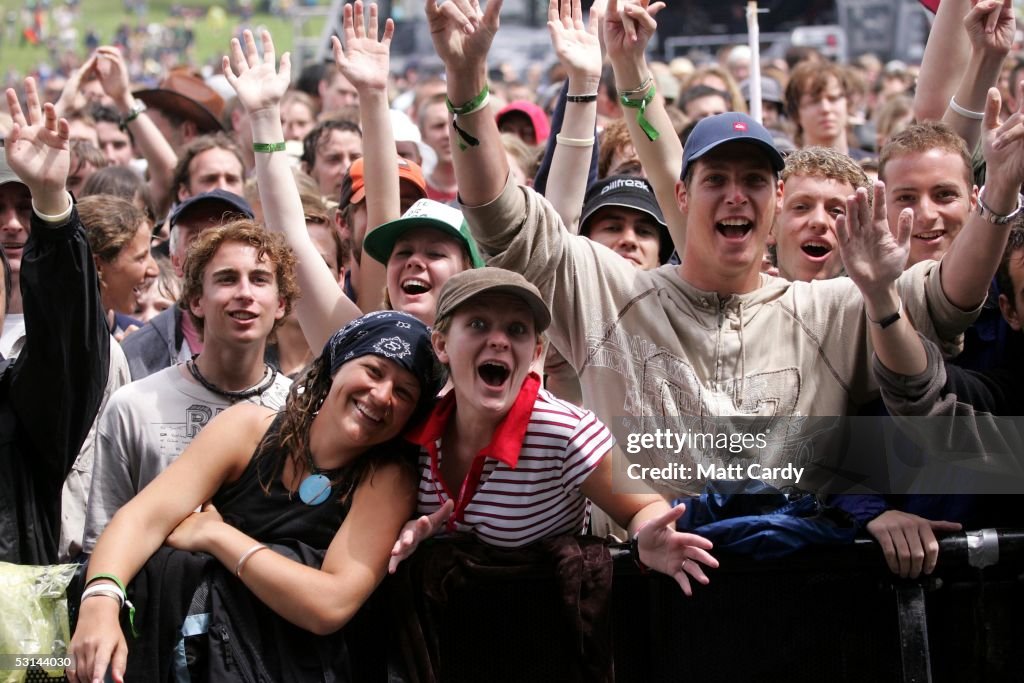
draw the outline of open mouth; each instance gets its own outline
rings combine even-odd
[[[716,223],[715,227],[718,232],[729,239],[741,239],[747,236],[753,229],[753,223],[745,219],[726,219]]]
[[[247,321],[252,320],[257,318],[259,316],[257,314],[249,311],[237,311],[229,313],[229,316],[234,319],[242,321]]]
[[[1,242],[0,246],[2,246],[5,251],[20,250],[24,248],[26,242]]]
[[[941,230],[934,230],[914,235],[914,239],[931,242],[932,241],[936,241],[940,239],[945,235],[945,231]]]
[[[801,250],[808,256],[814,259],[819,259],[827,257],[833,249],[828,243],[812,241],[801,245]]]
[[[499,387],[503,386],[510,376],[511,372],[508,366],[498,361],[486,361],[478,367],[478,374],[485,384],[492,387]]]
[[[409,295],[416,295],[423,294],[431,290],[430,284],[422,280],[414,278],[411,278],[401,283],[401,288],[403,292]]]

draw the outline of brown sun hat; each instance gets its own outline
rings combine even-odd
[[[223,130],[220,120],[225,104],[224,100],[217,92],[191,71],[185,68],[179,68],[171,71],[159,84],[158,88],[140,90],[133,93],[135,97],[143,102],[149,107],[175,114],[196,123],[198,130],[202,133],[218,132]]]

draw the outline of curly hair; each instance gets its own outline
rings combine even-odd
[[[855,189],[862,188],[871,189],[872,183],[862,168],[847,155],[830,148],[812,146],[795,151],[787,156],[784,168],[780,178],[784,181],[793,176],[818,177],[847,183]]]
[[[632,144],[628,128],[624,119],[618,119],[606,125],[601,133],[598,160],[598,178],[603,179],[609,175],[613,159],[617,151]]]
[[[276,284],[279,296],[285,301],[285,316],[291,311],[293,303],[300,295],[295,273],[296,257],[281,235],[269,232],[252,220],[243,219],[203,230],[189,246],[184,265],[184,275],[181,294],[178,303],[180,307],[188,312],[197,330],[202,334],[205,322],[191,311],[191,304],[203,295],[203,281],[205,270],[222,245],[229,242],[238,242],[251,246],[257,250],[257,259],[265,259],[274,265]],[[282,320],[276,320],[274,330],[280,324]]]

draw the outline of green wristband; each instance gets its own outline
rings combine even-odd
[[[261,143],[253,142],[253,148],[254,152],[261,153],[270,153],[284,151],[286,150],[286,144],[283,140],[282,142],[270,143]]]
[[[477,147],[481,142],[458,124],[458,117],[475,113],[485,107],[489,100],[489,88],[486,83],[479,94],[468,102],[457,107],[446,97],[446,106],[452,115],[452,126],[458,134],[457,142],[460,150],[465,151],[470,147]]]
[[[642,98],[634,100],[624,95],[620,96],[620,101],[623,106],[630,108],[637,109],[637,122],[649,140],[653,142],[658,139],[660,134],[654,126],[649,122],[645,116],[646,106],[654,99],[656,92],[653,82],[650,88]]]
[[[457,115],[467,115],[475,112],[481,108],[483,104],[487,99],[489,94],[489,88],[486,83],[480,93],[468,102],[462,105],[457,107],[446,97],[446,105],[450,113]]]

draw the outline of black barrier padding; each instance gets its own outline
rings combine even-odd
[[[782,561],[755,563],[742,558],[723,557],[723,567],[711,573],[712,585],[696,587],[693,598],[686,598],[672,580],[655,573],[640,575],[626,557],[616,560],[612,604],[615,680],[619,683],[776,681],[785,682],[902,681],[897,603],[893,580],[872,543],[838,549],[806,552]],[[539,574],[514,580],[479,579],[450,594],[440,637],[441,679],[444,683],[586,681],[573,661],[572,637],[563,626],[554,579]],[[1024,681],[1021,654],[1024,650],[1024,584],[1020,579],[1024,564],[1015,558],[984,570],[946,568],[925,584],[933,681]],[[372,644],[389,642],[387,616],[378,613],[373,633],[349,631],[364,647],[352,648],[353,655],[374,660],[382,671],[385,653],[372,651]],[[353,667],[356,681],[383,681],[364,667]]]

